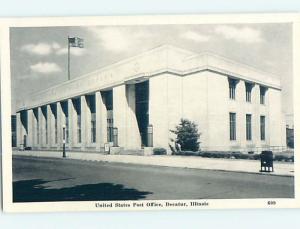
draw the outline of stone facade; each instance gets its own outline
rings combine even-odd
[[[66,127],[66,147],[70,150],[102,152],[106,143],[120,147],[126,150],[137,150],[149,146],[165,148],[169,150],[169,145],[174,137],[170,131],[178,124],[181,118],[186,118],[197,123],[201,134],[200,141],[202,150],[226,151],[259,151],[265,148],[285,146],[285,126],[281,100],[281,86],[278,77],[209,53],[198,54],[175,47],[164,45],[139,55],[111,65],[89,74],[69,81],[36,94],[18,103],[17,117],[18,125],[17,131],[18,147],[22,144],[35,149],[49,149],[58,150],[62,148],[63,128]],[[153,131],[153,144],[149,145],[148,137],[149,125]],[[230,82],[234,82],[234,92],[230,92]],[[234,124],[230,120],[230,113],[234,114]],[[234,98],[230,98],[230,93],[234,93]]]

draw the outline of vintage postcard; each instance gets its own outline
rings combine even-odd
[[[13,18],[0,20],[1,54],[1,112],[4,210],[8,212],[146,210],[181,209],[258,208],[299,208],[299,158],[297,154],[297,138],[299,90],[294,90],[299,84],[299,14],[243,14],[87,17],[45,18]]]

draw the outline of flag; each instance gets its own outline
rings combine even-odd
[[[84,48],[84,44],[83,43],[84,39],[77,37],[70,37],[68,38],[69,44],[70,47],[75,47]]]

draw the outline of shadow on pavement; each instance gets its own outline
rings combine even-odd
[[[104,183],[92,184],[80,185],[76,186],[57,189],[48,189],[42,185],[51,181],[45,181],[41,179],[33,179],[31,180],[25,180],[17,181],[13,182],[13,202],[36,202],[59,201],[84,201],[117,200],[135,200],[144,199],[148,194],[152,194],[152,192],[147,192],[141,191],[134,189],[126,188],[120,184]]]

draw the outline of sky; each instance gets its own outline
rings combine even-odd
[[[246,64],[261,70],[275,74],[282,80],[283,104],[286,115],[293,115],[293,107],[289,104],[293,104],[292,57],[292,24],[288,23],[265,24],[236,24],[196,25],[165,25],[121,26],[73,27],[59,27],[11,28],[10,33],[11,57],[12,101],[12,111],[15,112],[15,101],[19,98],[28,97],[31,93],[42,90],[61,83],[67,80],[67,36],[84,38],[84,48],[71,48],[71,79],[96,70],[100,68],[164,44],[169,44],[200,53],[204,51],[212,52],[238,62]]]

